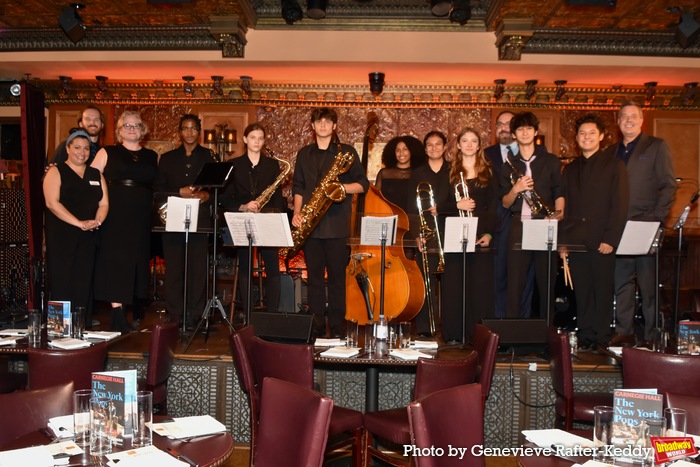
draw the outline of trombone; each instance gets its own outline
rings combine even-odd
[[[460,172],[460,182],[456,183],[454,189],[456,202],[469,198],[469,191],[468,186],[463,177],[463,172]],[[458,208],[459,216],[462,217],[472,217],[473,215],[472,211],[464,211]]]
[[[428,182],[420,182],[416,189],[416,199],[420,222],[419,238],[421,243],[421,252],[424,271],[423,277],[427,300],[430,332],[433,337],[436,332],[436,320],[435,311],[433,306],[431,285],[426,242],[435,237],[438,247],[439,259],[435,274],[442,274],[444,271],[444,254],[441,242],[437,217],[429,211],[435,207],[434,195],[432,187]],[[426,212],[431,215],[432,221],[432,226],[430,226],[426,217]]]

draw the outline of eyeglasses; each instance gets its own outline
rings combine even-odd
[[[198,132],[200,131],[199,128],[195,127],[182,127],[180,130],[183,132]]]
[[[123,128],[124,128],[132,130],[141,129],[141,125],[139,124],[127,124],[129,123],[125,124],[124,123]]]
[[[499,122],[495,124],[496,128],[509,128],[510,126],[510,121],[508,122]]]

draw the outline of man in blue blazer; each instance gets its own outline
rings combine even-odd
[[[607,148],[605,153],[616,157],[624,162],[627,169],[630,186],[628,220],[663,222],[668,215],[673,202],[677,186],[670,149],[667,143],[662,139],[642,133],[643,116],[641,108],[634,102],[630,101],[622,104],[618,114],[617,122],[623,138],[617,143]],[[636,303],[635,296],[636,286],[639,286],[642,302],[642,309],[645,322],[644,334],[641,339],[645,345],[652,339],[656,320],[655,259],[650,254],[641,256],[621,256],[616,259],[615,279],[617,324],[615,334],[610,341],[610,345],[635,345],[635,339],[633,322]]]

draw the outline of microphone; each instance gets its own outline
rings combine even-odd
[[[245,219],[244,223],[245,227],[246,234],[249,238],[252,237],[253,234],[252,227],[250,219]]]

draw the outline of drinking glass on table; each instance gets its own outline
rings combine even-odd
[[[112,412],[110,409],[110,399],[105,397],[93,397],[90,401],[90,452],[92,456],[103,456],[112,452],[111,436],[112,422]]]
[[[650,437],[657,437],[664,436],[666,429],[666,419],[661,417],[648,417],[643,419],[641,428],[642,434],[642,447],[647,448],[653,448],[653,447]],[[652,449],[642,461],[644,465],[654,465],[654,450]]]
[[[73,417],[75,441],[76,444],[82,447],[87,447],[90,443],[90,401],[92,398],[92,390],[88,389],[84,389],[74,391],[73,396]]]
[[[683,437],[686,435],[687,411],[681,408],[664,408],[664,417],[666,421],[666,431],[664,436],[673,437]]]
[[[594,431],[593,436],[594,446],[597,450],[595,456],[596,460],[606,462],[611,460],[610,458],[606,453],[606,446],[612,446],[612,428],[614,408],[610,406],[594,406]]]

